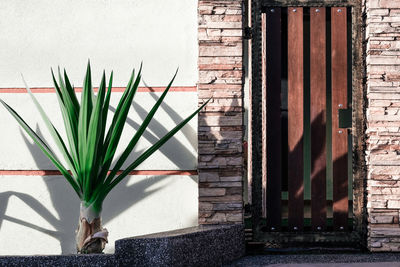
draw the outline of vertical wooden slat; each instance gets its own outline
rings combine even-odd
[[[332,21],[331,32],[332,60],[331,72],[332,82],[332,149],[333,171],[333,218],[334,230],[347,230],[348,205],[348,197],[347,150],[348,134],[346,129],[339,129],[338,110],[343,108],[347,108],[347,24],[346,26],[347,19],[346,8],[342,7],[336,7],[331,9],[331,23]]]
[[[310,103],[311,125],[311,207],[312,229],[317,231],[325,229],[326,221],[326,12],[325,8],[310,8]]]
[[[267,227],[270,229],[279,229],[281,225],[281,117],[281,95],[281,8],[269,8],[266,13],[266,101],[266,113],[267,127],[266,131],[267,147],[267,206]]]
[[[267,213],[266,208],[266,203],[267,203],[266,199],[267,177],[267,169],[266,171],[267,163],[267,155],[266,148],[267,150],[266,135],[266,77],[267,73],[266,66],[267,63],[266,60],[266,15],[264,12],[261,17],[261,28],[262,34],[261,49],[261,53],[262,67],[261,65],[262,73],[261,75],[262,77],[262,122],[263,120],[262,127],[262,164],[263,168],[262,169],[262,198],[263,202],[262,209],[262,217],[265,218]]]
[[[289,7],[288,10],[288,149],[289,147],[288,156],[288,216],[289,230],[303,230],[304,207],[303,194],[304,190],[303,177],[303,90],[303,14],[303,8],[296,7],[296,8]]]

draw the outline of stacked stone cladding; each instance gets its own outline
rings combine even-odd
[[[243,44],[243,27],[242,0],[199,0],[198,5],[199,74],[198,91],[199,105],[208,99],[213,98],[198,117],[198,154],[199,192],[199,224],[243,223],[243,150],[242,146],[243,134]]]
[[[392,0],[365,0],[366,26],[366,52],[367,82],[367,126],[366,163],[368,171],[367,181],[368,247],[371,251],[400,251],[400,227],[399,223],[400,201],[400,1]]]

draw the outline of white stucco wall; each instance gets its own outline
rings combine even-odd
[[[79,215],[79,200],[62,176],[0,176],[0,255],[68,254],[76,253],[75,244],[75,236]],[[126,237],[181,228],[197,224],[197,198],[193,197],[198,193],[196,176],[148,176],[136,175],[128,177],[112,191],[104,203],[102,217],[103,226],[109,231],[109,243],[104,251],[111,254],[114,250],[114,241]]]
[[[41,87],[52,86],[52,82],[49,78],[49,67],[63,66],[68,70],[72,80],[81,83],[88,58],[92,63],[94,80],[99,82],[102,69],[115,71],[115,86],[125,86],[132,68],[139,65],[142,60],[144,64],[143,79],[149,86],[165,85],[177,67],[181,69],[175,85],[194,86],[197,80],[197,0],[88,0],[1,0],[0,5],[0,87],[23,87],[20,77],[21,72],[29,79],[31,87]]]
[[[103,68],[108,73],[114,69],[114,87],[125,87],[133,67],[137,68],[143,60],[143,77],[141,86],[166,86],[179,66],[179,72],[173,86],[195,87],[197,82],[197,0],[86,0],[1,0],[0,5],[0,97],[18,111],[34,129],[38,129],[47,141],[51,139],[33,104],[26,93],[3,93],[2,89],[24,87],[19,74],[22,73],[31,88],[53,87],[49,68],[65,67],[75,86],[81,87],[85,72],[87,60],[91,60],[93,84],[98,86]],[[0,177],[0,255],[66,254],[75,252],[74,235],[78,216],[79,200],[60,176],[29,176],[5,175]],[[130,177],[114,190],[104,204],[103,218],[105,226],[111,233],[106,252],[112,252],[115,240],[120,238],[192,226],[197,224],[198,195],[197,176],[146,176],[136,175]],[[55,169],[19,128],[16,122],[4,108],[0,107],[0,121],[2,128],[0,135],[0,170],[51,170]],[[184,129],[137,169],[143,170],[195,170],[197,165],[197,120],[195,117]],[[140,152],[156,141],[197,108],[197,92],[170,92],[134,152]],[[160,93],[139,92],[132,106],[117,154],[120,153]],[[34,94],[49,114],[56,127],[64,134],[63,124],[54,92]],[[116,91],[112,96],[110,117],[122,93]],[[129,160],[133,160],[137,156],[133,154]]]

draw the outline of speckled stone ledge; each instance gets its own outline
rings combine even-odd
[[[116,241],[116,260],[122,266],[219,266],[230,262],[243,256],[245,252],[244,231],[243,225],[205,226],[192,227],[184,229],[130,238],[123,239]]]
[[[27,266],[31,267],[35,266],[81,266],[79,267],[92,266],[100,267],[107,266],[116,266],[115,256],[111,254],[100,254],[96,255],[92,254],[90,255],[59,255],[37,256],[0,256],[0,266],[19,266]]]
[[[136,237],[117,240],[115,244],[115,255],[106,254],[90,255],[59,255],[37,256],[0,256],[0,266],[92,266],[100,267],[105,266],[213,266],[220,266],[231,262],[243,256],[245,252],[244,230],[243,225],[228,225],[224,226],[200,226]]]

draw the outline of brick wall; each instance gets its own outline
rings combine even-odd
[[[212,96],[212,99],[203,112],[199,114],[198,145],[199,155],[198,159],[199,185],[199,224],[243,223],[243,198],[242,194],[243,160],[242,150],[243,128],[243,79],[242,58],[243,54],[242,43],[242,0],[199,0],[198,5],[199,24],[198,28],[199,48],[199,80],[198,87],[199,105]]]
[[[392,0],[366,0],[365,6],[366,18],[366,33],[367,49],[366,53],[367,77],[367,96],[368,100],[367,115],[367,141],[366,162],[368,170],[367,191],[368,233],[368,246],[371,251],[400,251],[400,231],[399,222],[400,200],[400,83],[400,1]]]

